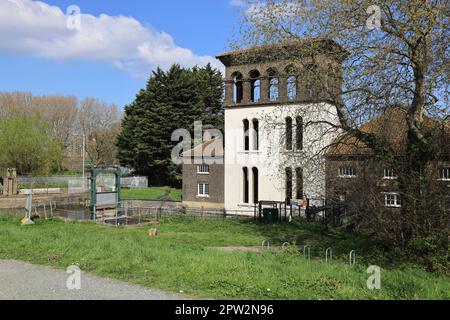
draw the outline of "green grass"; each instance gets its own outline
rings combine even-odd
[[[97,225],[91,222],[65,222],[57,220],[38,220],[33,226],[19,226],[19,217],[0,215],[0,259],[15,259],[63,268],[76,263],[84,271],[102,276],[106,276],[172,292],[183,292],[194,297],[236,299],[450,299],[450,278],[428,273],[416,267],[384,267],[388,259],[378,253],[383,250],[378,244],[364,237],[356,236],[334,229],[328,229],[318,224],[296,221],[292,224],[272,225],[258,225],[250,221],[220,220],[196,220],[192,218],[166,218],[157,225],[158,235],[155,239],[147,236],[148,226],[119,228]],[[248,253],[226,253],[210,247],[217,246],[259,246],[264,239],[269,239],[273,245],[287,241],[312,244],[313,256],[322,256],[326,246],[333,246],[335,260],[327,265],[322,259],[306,260],[293,248],[278,252]],[[382,267],[381,280],[382,289],[373,291],[366,289],[367,274],[366,269],[369,264],[378,264]],[[357,265],[351,267],[345,263],[345,258],[351,249],[357,250]]]
[[[140,200],[164,200],[181,201],[181,196],[182,192],[181,189],[177,189],[168,187],[150,187],[148,188],[124,189],[121,190],[121,195],[122,199],[127,200],[131,199]]]

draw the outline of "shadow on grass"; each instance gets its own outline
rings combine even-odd
[[[392,259],[392,254],[382,242],[376,240],[369,236],[354,233],[341,228],[330,227],[317,222],[308,222],[300,217],[290,222],[283,222],[276,224],[255,223],[254,221],[240,221],[244,224],[251,224],[255,233],[257,233],[269,241],[271,246],[281,246],[286,242],[292,245],[296,245],[302,255],[304,245],[310,245],[311,257],[325,259],[325,253],[328,248],[332,248],[333,259],[337,259],[348,262],[350,251],[355,250],[357,260],[362,263],[373,264],[379,264],[385,266],[395,267],[397,264],[393,262],[399,259]]]

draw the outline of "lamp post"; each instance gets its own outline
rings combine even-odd
[[[86,137],[84,133],[81,134],[82,138],[82,171],[83,187],[83,191],[85,187],[85,155],[86,141]],[[75,138],[76,137],[80,136],[80,134],[74,134]]]
[[[83,132],[82,137],[82,178],[84,182],[85,176],[85,147],[86,143],[85,139],[85,135]],[[83,188],[84,190],[84,187]]]

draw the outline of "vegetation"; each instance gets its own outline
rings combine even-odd
[[[177,189],[168,187],[150,187],[148,188],[140,188],[126,189],[122,189],[121,194],[121,198],[124,200],[130,199],[139,200],[162,200],[181,201],[182,192],[181,189]]]
[[[59,143],[52,137],[50,129],[43,120],[37,117],[16,116],[9,119],[0,119],[0,168],[16,168],[18,174],[46,174],[57,171],[60,168],[63,156],[63,152]]]
[[[383,1],[375,3],[371,0],[346,1],[314,0],[310,1],[270,0],[257,1],[244,0],[241,31],[236,47],[282,43],[298,44],[303,50],[294,63],[309,73],[300,75],[326,93],[336,106],[338,123],[323,131],[335,130],[356,138],[355,144],[362,144],[370,149],[378,162],[389,164],[394,168],[398,176],[398,191],[402,202],[400,220],[397,215],[387,215],[381,210],[372,210],[371,201],[360,200],[366,207],[358,213],[365,230],[378,235],[390,235],[392,246],[402,248],[416,248],[411,250],[420,258],[433,251],[441,261],[447,262],[448,209],[444,205],[449,192],[438,194],[430,188],[429,168],[441,161],[449,161],[449,120],[448,93],[449,43],[447,2],[440,0]],[[387,133],[394,138],[387,142],[385,134],[367,131],[362,124],[389,112],[398,106],[404,108],[403,120],[407,128]],[[316,58],[318,50],[327,51],[342,68],[324,64]],[[344,49],[320,48],[320,41],[305,41],[305,39],[330,39]],[[335,93],[327,84],[328,78],[338,77],[343,86]]]
[[[250,221],[220,220],[196,220],[192,218],[165,218],[158,226],[158,236],[152,239],[147,236],[148,226],[121,228],[102,226],[91,223],[65,222],[57,220],[37,220],[36,226],[19,226],[19,219],[11,216],[0,216],[0,259],[18,259],[35,263],[63,268],[76,263],[83,271],[111,277],[142,285],[174,292],[182,292],[192,296],[209,298],[242,299],[450,299],[450,278],[428,273],[414,266],[395,267],[386,263],[393,257],[384,257],[378,254],[384,250],[379,244],[368,239],[325,227],[319,224],[296,221],[292,224],[270,225],[258,225]],[[286,241],[312,245],[313,255],[322,258],[308,261],[293,247],[277,252],[224,252],[213,247],[234,246],[259,246],[264,239],[269,239],[272,245],[279,245]],[[381,275],[381,290],[368,290],[366,286],[367,277],[366,269],[369,264],[378,264],[383,267]],[[324,250],[328,245],[333,247],[334,261],[328,264],[323,261]],[[356,266],[349,266],[346,262],[348,253],[352,248],[357,251]]]
[[[74,96],[51,95],[43,96],[37,96],[27,92],[0,92],[0,118],[7,122],[18,117],[36,118],[47,127],[47,132],[59,145],[65,158],[81,158],[83,139],[85,143],[86,161],[96,165],[110,165],[115,164],[117,149],[115,145],[116,138],[120,130],[120,123],[121,113],[116,105],[108,104],[93,98],[86,98],[80,101]],[[35,171],[39,173],[49,171],[45,166],[41,168],[42,163],[36,160],[37,155],[27,160],[30,166],[36,167]],[[60,166],[59,170],[64,169]]]
[[[223,85],[221,73],[208,65],[203,68],[186,69],[174,64],[167,72],[160,69],[154,71],[148,82],[146,89],[140,91],[134,102],[125,108],[125,116],[122,123],[122,131],[118,139],[118,158],[121,164],[135,169],[137,174],[142,174],[149,177],[149,183],[153,185],[179,186],[181,179],[181,168],[173,163],[171,159],[172,148],[179,142],[172,142],[171,137],[173,132],[178,129],[185,129],[192,133],[195,121],[202,121],[206,125],[211,125],[219,129],[223,127],[222,101]]]

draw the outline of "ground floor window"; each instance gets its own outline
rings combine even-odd
[[[200,197],[209,197],[209,184],[205,183],[198,183],[198,192],[197,196]]]
[[[385,206],[388,207],[401,207],[400,195],[397,193],[386,193],[384,194],[385,200]]]

